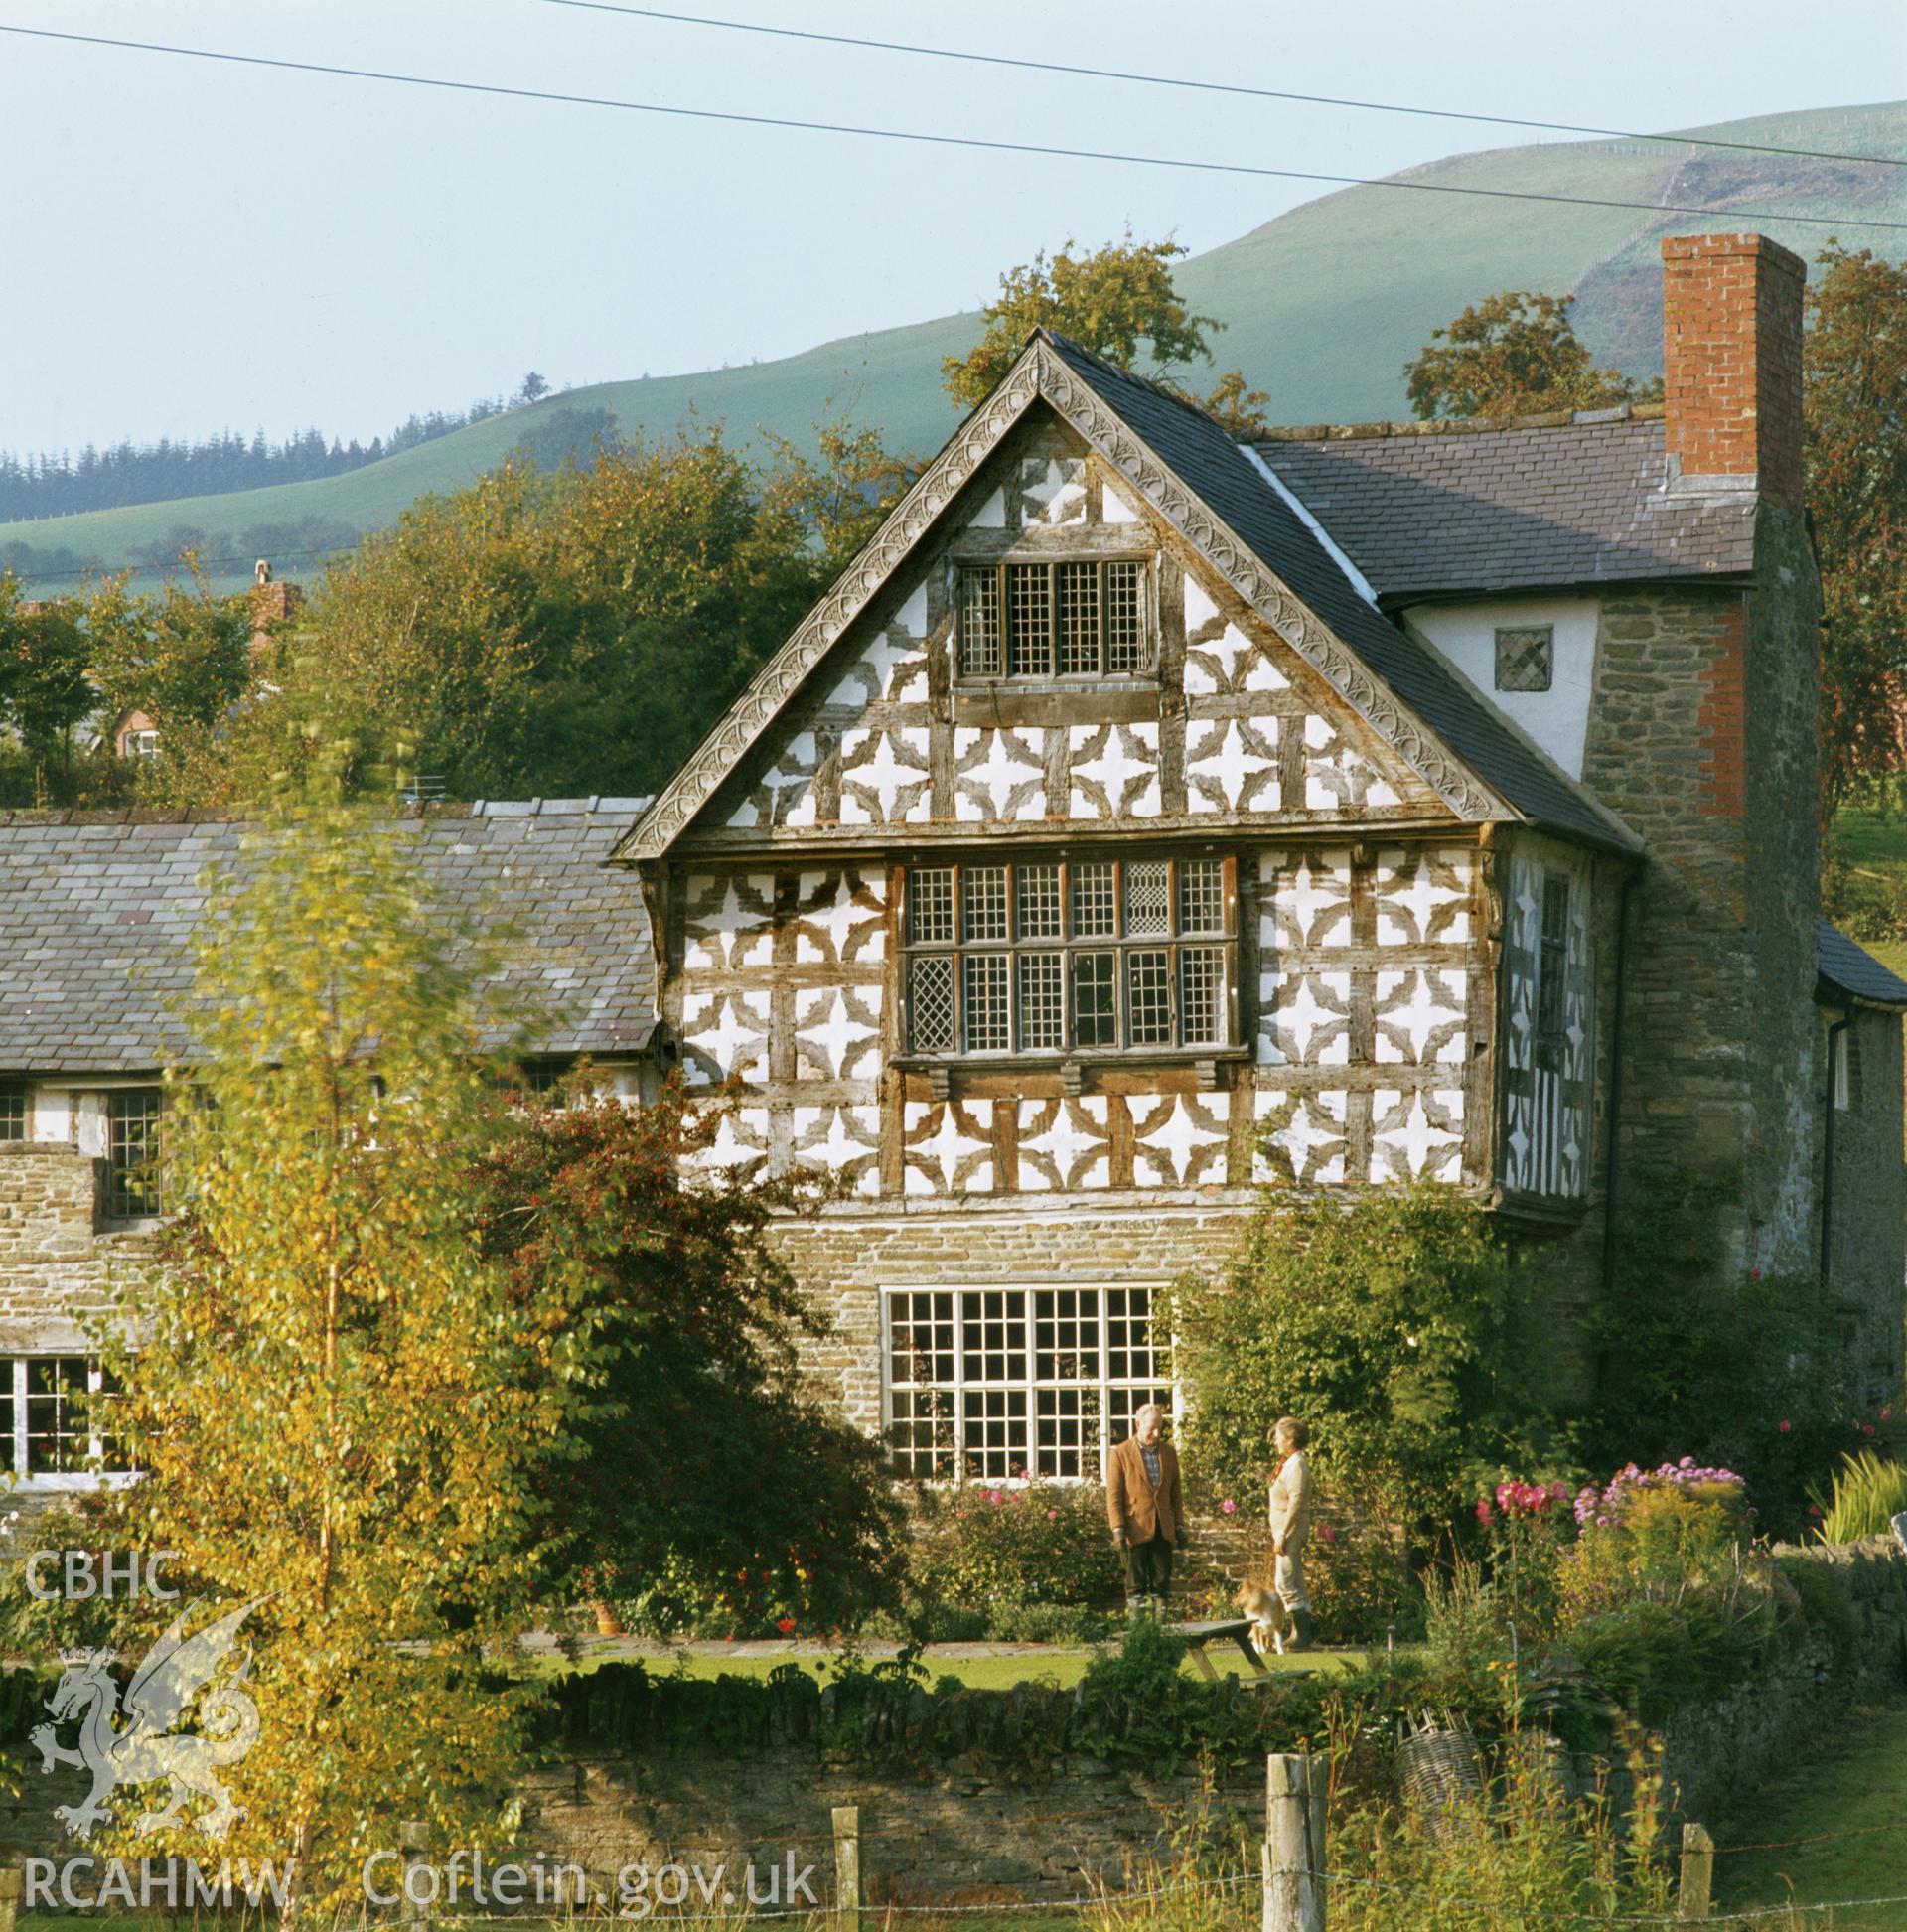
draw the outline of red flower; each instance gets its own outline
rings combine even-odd
[[[793,1633],[796,1627],[795,1620],[791,1617],[786,1615],[777,1620],[776,1629],[785,1636]]]
[[[1327,1545],[1334,1543],[1336,1539],[1336,1531],[1329,1523],[1320,1523],[1317,1527],[1320,1541]]]
[[[1862,1425],[1861,1433],[1865,1436],[1870,1437],[1874,1435],[1875,1429],[1873,1424],[1869,1423]]]
[[[1476,1504],[1476,1517],[1479,1524],[1486,1529],[1494,1525],[1495,1513],[1488,1498],[1479,1498]]]
[[[1780,1432],[1785,1433],[1791,1432],[1793,1426],[1791,1420],[1784,1418],[1779,1423],[1779,1428]]]

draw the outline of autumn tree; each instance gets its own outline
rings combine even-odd
[[[1807,295],[1810,328],[1804,343],[1805,489],[1822,578],[1821,713],[1824,792],[1831,809],[1860,776],[1897,768],[1901,752],[1898,707],[1903,673],[1907,673],[1907,266],[1829,243]]]
[[[1218,318],[1191,312],[1176,288],[1170,264],[1189,251],[1171,240],[1139,241],[1127,230],[1122,239],[1085,253],[1071,237],[1050,259],[1044,251],[1001,275],[999,296],[982,311],[986,330],[968,355],[944,359],[944,385],[958,406],[973,407],[1006,375],[1032,330],[1045,326],[1123,368],[1136,369],[1143,348],[1151,366],[1144,371],[1190,401],[1219,415],[1236,435],[1262,427],[1263,392],[1248,391],[1242,371],[1230,372],[1204,402],[1184,389],[1173,373],[1197,361],[1212,361],[1208,337],[1226,327]]]
[[[228,726],[220,804],[259,796],[277,771],[298,769],[307,744],[348,737],[356,747],[350,783],[368,793],[395,771],[441,774],[450,797],[651,793],[667,778],[799,619],[825,581],[826,561],[795,504],[778,496],[717,430],[694,430],[662,442],[603,449],[591,465],[548,473],[511,462],[457,495],[418,504],[329,573],[275,667],[276,697]]]
[[[600,1397],[584,1429],[584,1459],[546,1461],[538,1478],[551,1516],[571,1530],[543,1583],[553,1600],[609,1599],[669,1628],[714,1617],[756,1636],[786,1617],[804,1631],[858,1618],[897,1593],[897,1512],[880,1449],[836,1414],[805,1399],[798,1375],[798,1344],[825,1327],[765,1239],[772,1218],[812,1192],[794,1182],[738,1183],[696,1171],[694,1157],[710,1137],[710,1119],[672,1090],[650,1109],[587,1098],[587,1071],[577,1077],[567,1106],[530,1107],[483,1162],[484,1240],[523,1301],[579,1308],[598,1338],[591,1384]]]
[[[1502,418],[1558,410],[1597,409],[1625,402],[1660,400],[1662,382],[1640,383],[1620,372],[1597,366],[1588,348],[1577,337],[1569,317],[1574,297],[1507,289],[1467,308],[1446,328],[1433,330],[1430,344],[1404,368],[1409,399],[1418,419],[1479,417]]]
[[[74,606],[69,600],[25,609],[18,579],[0,574],[0,804],[21,806],[73,804],[74,797],[74,731],[96,708],[99,696],[86,674],[88,646]]]
[[[424,1817],[450,1846],[482,1842],[524,1741],[524,1689],[481,1668],[524,1624],[538,1567],[537,1466],[577,1449],[592,1339],[588,1311],[564,1306],[557,1278],[529,1302],[480,1250],[478,1168],[504,1128],[487,1041],[510,1038],[516,1019],[490,995],[490,965],[402,857],[403,834],[334,805],[288,813],[258,833],[232,877],[218,882],[194,944],[197,979],[179,1015],[196,1043],[169,1084],[166,1185],[182,1209],[162,1240],[161,1265],[130,1287],[105,1356],[125,1390],[123,1434],[145,1479],[124,1496],[123,1547],[175,1550],[208,1617],[251,1601],[249,1693],[260,1714],[256,1744],[221,1773],[247,1813],[222,1847],[235,1859],[291,1861],[299,1910],[351,1903],[367,1853],[392,1844],[393,1820]],[[183,1830],[139,1842],[140,1853],[193,1852]]]

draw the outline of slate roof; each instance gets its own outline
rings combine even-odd
[[[1388,605],[1433,595],[1748,575],[1753,568],[1754,493],[1667,492],[1664,422],[1654,411],[1639,414],[1626,408],[1545,419],[1540,426],[1383,424],[1287,432],[1253,443],[1259,454],[1321,523]]]
[[[1614,849],[1633,852],[1637,842],[1451,669],[1362,597],[1343,568],[1219,425],[1204,412],[1050,332],[1046,338],[1062,358],[1313,612],[1496,792],[1532,820]]]
[[[1907,1009],[1907,983],[1826,920],[1819,922],[1818,955],[1820,976],[1835,988],[1861,1001]]]
[[[0,1072],[75,1075],[149,1072],[181,1055],[185,1036],[165,1006],[191,982],[182,945],[206,901],[200,878],[209,862],[235,863],[246,827],[235,821],[184,821],[176,815],[0,813]],[[391,821],[392,835],[412,840],[447,904],[479,923],[500,916],[512,929],[505,973],[513,986],[544,998],[558,1017],[538,1046],[549,1053],[626,1053],[643,1047],[654,1027],[654,969],[648,925],[634,872],[603,863],[648,801],[598,799],[436,806]]]

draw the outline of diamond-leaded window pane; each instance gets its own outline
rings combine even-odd
[[[1003,669],[998,575],[994,569],[967,569],[961,572],[961,603],[960,666],[962,676],[998,676]]]
[[[1168,955],[1164,949],[1133,950],[1126,955],[1128,989],[1128,1042],[1133,1045],[1170,1044],[1172,1035]]]
[[[946,1052],[954,1047],[954,960],[950,955],[919,956],[912,961],[910,975],[912,1045],[917,1052]]]
[[[1024,953],[1019,956],[1019,1024],[1021,1048],[1030,1050],[1057,1049],[1065,1046],[1064,1013],[1064,955],[1059,953]]]
[[[1055,863],[1024,864],[1017,868],[1018,936],[1021,940],[1058,939],[1063,938],[1063,909],[1059,866]]]
[[[1180,930],[1185,933],[1222,933],[1226,928],[1225,908],[1224,863],[1217,859],[1183,860],[1180,869]]]
[[[1097,674],[1100,669],[1099,590],[1098,565],[1090,563],[1063,563],[1057,568],[1059,665],[1060,674]]]
[[[951,944],[954,937],[954,875],[951,867],[915,869],[908,874],[911,938],[916,943]]]
[[[1115,561],[1105,565],[1103,630],[1106,670],[1113,673],[1147,669],[1150,656],[1146,641],[1143,564],[1131,561]]]
[[[1553,674],[1553,627],[1549,626],[1501,627],[1495,630],[1496,688],[1501,691],[1520,692],[1542,692],[1551,689]]]
[[[1170,933],[1170,863],[1163,859],[1130,861],[1125,865],[1125,930],[1130,936],[1163,937]]]
[[[1051,670],[1051,591],[1049,569],[1046,564],[1008,565],[1008,670],[1011,675],[1049,674]]]
[[[1008,987],[1009,958],[1004,954],[978,954],[966,956],[963,962],[964,1043],[967,1052],[1006,1052],[1009,1048]]]
[[[1116,955],[1108,952],[1075,954],[1073,962],[1074,1039],[1077,1046],[1112,1046],[1116,1039]]]
[[[1082,861],[1071,867],[1073,931],[1076,937],[1112,937],[1116,932],[1116,913],[1114,883],[1115,866],[1111,861]]]
[[[965,941],[1002,941],[1008,937],[1007,869],[1004,865],[966,866],[962,874],[962,936]]]
[[[1190,1045],[1223,1045],[1226,1041],[1227,1027],[1224,950],[1215,947],[1187,948],[1180,951],[1180,1000],[1183,1044]]]

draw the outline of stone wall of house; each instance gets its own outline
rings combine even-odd
[[[1722,1265],[1800,1273],[1814,1266],[1821,1123],[1814,955],[1820,859],[1813,800],[1815,579],[1794,519],[1764,512],[1765,590],[1641,590],[1609,595],[1602,606],[1584,780],[1646,839],[1652,858],[1632,897],[1618,1155],[1619,1191],[1648,1186],[1650,1175],[1709,1173],[1739,1200],[1725,1227]]]
[[[1125,1202],[1103,1196],[1087,1206],[1076,1198],[1038,1209],[973,1197],[908,1211],[873,1212],[849,1205],[773,1227],[772,1245],[832,1324],[827,1335],[805,1344],[801,1366],[817,1397],[840,1404],[849,1420],[871,1431],[882,1426],[882,1293],[886,1289],[946,1286],[1164,1285],[1191,1268],[1216,1269],[1232,1257],[1255,1200],[1250,1190],[1213,1190],[1205,1196],[1161,1197],[1159,1190]]]
[[[102,1227],[99,1216],[103,1162],[59,1142],[0,1142],[0,1351],[83,1351],[87,1345],[86,1321],[108,1312],[115,1274],[140,1266],[150,1254],[150,1234]]]
[[[1834,1108],[1832,1120],[1831,1228],[1828,1249],[1828,1288],[1850,1332],[1847,1338],[1860,1396],[1869,1404],[1889,1400],[1900,1388],[1903,1369],[1903,1243],[1907,1236],[1907,1170],[1901,1159],[1902,1031],[1899,1017],[1891,1012],[1857,1008],[1839,1045],[1846,1058],[1846,1108]]]

